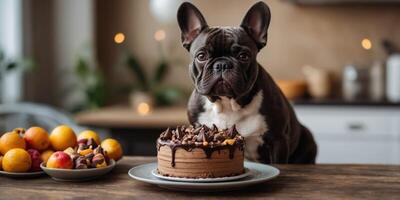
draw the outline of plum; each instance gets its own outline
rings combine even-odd
[[[43,161],[42,159],[39,151],[35,149],[28,149],[27,151],[29,154],[31,158],[32,162],[30,171],[39,171],[41,170],[40,165]]]

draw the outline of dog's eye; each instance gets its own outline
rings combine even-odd
[[[196,57],[197,59],[197,60],[201,61],[205,61],[207,58],[207,54],[202,52],[200,53],[198,53]]]
[[[249,55],[246,53],[241,53],[238,55],[238,59],[240,59],[242,61],[248,61],[249,59]]]

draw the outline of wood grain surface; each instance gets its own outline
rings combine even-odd
[[[31,200],[40,199],[113,199],[111,200],[124,199],[192,199],[400,199],[400,166],[378,165],[276,165],[281,171],[281,175],[275,179],[259,185],[237,191],[214,193],[194,193],[169,191],[156,186],[147,184],[132,179],[126,174],[131,167],[141,164],[155,161],[156,157],[125,157],[118,163],[116,168],[109,174],[99,179],[87,182],[57,182],[46,176],[34,179],[12,179],[0,176],[0,199],[27,199]]]

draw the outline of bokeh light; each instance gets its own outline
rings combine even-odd
[[[148,103],[142,102],[143,103],[139,103],[137,107],[137,112],[141,115],[145,115],[149,114],[150,110],[150,105]]]
[[[362,47],[367,50],[370,50],[372,47],[372,43],[370,39],[366,38],[364,38],[361,42]]]
[[[125,39],[125,35],[122,33],[117,33],[116,35],[115,33],[114,39],[115,43],[119,44],[123,43]]]
[[[164,30],[160,29],[161,30],[157,30],[154,34],[154,38],[156,41],[160,41],[164,40],[166,36],[166,32]]]

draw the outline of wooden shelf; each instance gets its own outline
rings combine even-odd
[[[171,126],[171,127],[179,125],[188,124],[188,121],[185,107],[174,107],[156,108],[150,113],[146,115],[139,115],[135,110],[128,106],[114,106],[102,108],[94,111],[81,112],[75,115],[75,119],[80,125],[100,127],[109,128],[163,128]]]

